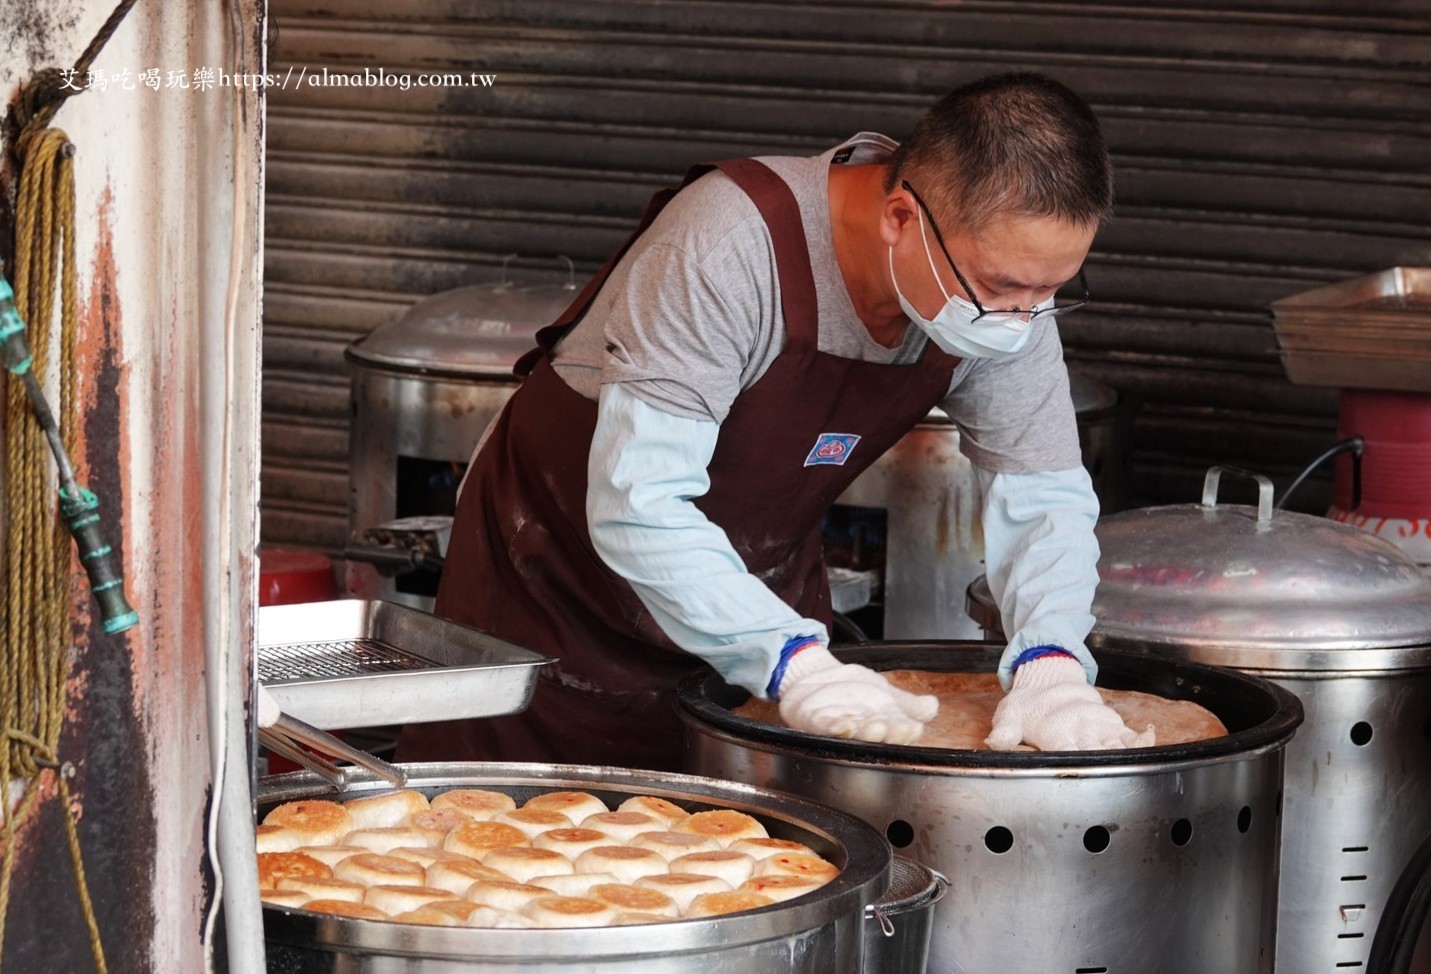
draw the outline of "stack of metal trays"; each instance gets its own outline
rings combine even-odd
[[[1421,392],[1431,389],[1431,268],[1396,267],[1370,275],[1300,293],[1271,303],[1274,325],[1288,377],[1296,383],[1344,388],[1382,389]]]
[[[491,716],[520,712],[530,704],[539,668],[550,659],[451,621],[395,603],[367,600],[339,600],[326,602],[268,606],[259,609],[257,666],[259,682],[275,697],[284,712],[325,730]]]

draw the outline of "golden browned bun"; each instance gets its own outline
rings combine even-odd
[[[680,916],[680,910],[675,900],[661,891],[647,887],[623,884],[597,884],[590,889],[587,897],[608,903],[624,913],[638,913],[673,918]]]
[[[671,897],[677,904],[683,914],[696,896],[708,893],[732,891],[729,884],[716,877],[687,874],[665,874],[645,877],[638,880],[634,885],[659,891]]]
[[[818,856],[798,853],[779,853],[761,860],[755,867],[754,876],[797,876],[825,883],[833,879],[839,874],[839,868]]]
[[[474,819],[453,807],[440,807],[427,809],[410,816],[406,823],[423,834],[424,838],[423,844],[440,848],[448,833]]]
[[[463,895],[474,883],[485,882],[510,882],[511,878],[498,870],[487,867],[472,859],[462,861],[437,861],[427,868],[425,885],[447,890],[458,896]]]
[[[459,827],[447,835],[443,846],[445,850],[478,859],[492,849],[529,844],[528,834],[513,826],[501,823],[475,820]]]
[[[733,851],[745,853],[758,861],[780,853],[794,853],[810,855],[817,855],[810,847],[796,841],[774,838],[738,839],[728,847]]]
[[[624,800],[616,810],[624,812],[635,812],[649,815],[666,823],[667,829],[676,822],[688,817],[689,813],[684,809],[667,800],[655,796],[641,795]]]
[[[289,876],[303,876],[319,878],[331,878],[334,872],[328,865],[306,854],[295,852],[283,852],[279,853],[262,853],[257,856],[259,885],[261,889],[279,889],[279,881]]]
[[[615,926],[638,925],[668,922],[671,918],[655,914],[633,913],[624,912],[619,914],[613,924]]]
[[[574,824],[589,816],[609,811],[605,803],[590,793],[579,791],[553,791],[533,797],[524,804],[523,808],[557,812],[566,815]]]
[[[586,873],[612,873],[623,883],[633,883],[640,877],[669,872],[668,861],[653,850],[630,846],[603,846],[585,851],[575,861],[575,871]]]
[[[595,899],[549,895],[526,904],[521,910],[522,914],[544,927],[576,927],[611,926],[619,914],[618,909]]]
[[[467,856],[441,849],[424,846],[398,847],[390,850],[387,855],[408,860],[426,868],[437,862],[451,862],[476,863],[477,859]]]
[[[483,857],[482,864],[505,874],[515,882],[526,883],[536,876],[560,874],[573,871],[572,861],[560,852],[527,846],[520,846],[491,850]]]
[[[554,829],[538,834],[532,841],[534,847],[558,852],[569,858],[574,858],[588,849],[604,845],[619,844],[611,836],[591,828]]]
[[[310,899],[307,894],[299,890],[260,890],[261,901],[267,905],[289,908],[300,907]]]
[[[417,909],[436,901],[454,899],[454,895],[446,890],[423,886],[399,885],[376,885],[368,888],[364,896],[364,902],[390,915],[395,915]]]
[[[516,809],[516,802],[509,796],[499,792],[476,789],[453,789],[440,794],[431,799],[430,806],[434,809],[451,808],[473,819],[486,821],[499,812]]]
[[[401,789],[396,791],[351,799],[343,803],[355,822],[354,829],[386,828],[402,824],[412,815],[428,809],[429,803],[426,797],[419,792],[409,789]]]
[[[521,831],[529,840],[544,831],[574,827],[573,821],[563,813],[537,808],[524,808],[512,811],[501,812],[493,816],[492,822],[510,825]]]
[[[465,925],[470,917],[476,911],[484,908],[480,905],[457,897],[453,899],[433,901],[421,909],[445,914],[455,919],[461,924]]]
[[[689,918],[709,917],[751,910],[770,905],[775,902],[771,897],[758,893],[739,890],[730,892],[707,893],[696,897],[692,902],[684,915]]]
[[[346,900],[352,902],[363,902],[365,886],[337,879],[327,879],[311,877],[289,876],[279,881],[279,889],[285,891],[295,891],[304,895],[306,899]]]
[[[719,809],[694,813],[676,823],[671,830],[714,838],[726,847],[740,839],[769,837],[762,824],[750,815],[730,809]]]
[[[713,837],[680,832],[663,831],[641,833],[629,844],[639,848],[649,848],[668,860],[696,852],[721,850],[722,844]]]
[[[602,832],[610,836],[616,844],[630,844],[637,835],[647,832],[664,830],[666,825],[665,821],[642,812],[602,812],[587,817],[580,822],[581,828]]]
[[[424,885],[425,871],[420,865],[401,858],[369,853],[347,857],[340,862],[333,869],[334,877],[365,886],[384,885]]]
[[[256,853],[283,852],[295,851],[305,843],[304,837],[284,826],[261,824],[256,827]]]
[[[748,855],[730,850],[693,853],[679,857],[670,861],[670,872],[675,873],[685,873],[715,876],[728,882],[733,888],[737,888],[752,876],[756,863],[754,859]]]
[[[550,891],[541,887],[510,882],[491,881],[474,884],[466,892],[463,898],[469,901],[501,910],[520,911],[521,907],[536,899],[553,895]]]
[[[347,834],[343,841],[343,845],[360,846],[371,852],[385,855],[392,849],[400,847],[412,847],[426,844],[427,837],[422,831],[410,826],[390,826],[358,829]]]
[[[796,875],[769,875],[753,877],[741,886],[740,890],[765,895],[777,902],[782,902],[815,890],[824,885],[823,881]]]
[[[543,887],[560,896],[586,897],[594,886],[602,884],[613,884],[618,882],[617,877],[611,874],[569,873],[571,874],[549,875],[535,877],[529,881],[529,885]]]
[[[430,906],[426,906],[392,916],[392,921],[399,922],[435,926],[455,927],[464,925],[462,920],[449,913],[434,909]]]
[[[369,905],[338,900],[311,900],[301,908],[308,911],[334,915],[357,919],[374,920],[387,920],[388,916],[380,910]]]
[[[473,904],[476,908],[468,915],[465,924],[470,927],[534,929],[538,924],[519,913],[483,905]]]
[[[361,854],[367,854],[371,851],[361,846],[343,845],[302,846],[294,851],[310,856],[323,862],[331,868],[349,856]]]
[[[301,845],[326,845],[339,843],[345,835],[355,827],[350,813],[341,805],[331,801],[315,800],[300,800],[279,805],[270,811],[263,820],[263,824],[288,828],[302,838]]]

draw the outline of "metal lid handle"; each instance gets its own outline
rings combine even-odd
[[[1224,472],[1254,479],[1258,485],[1258,511],[1257,518],[1259,525],[1270,521],[1272,517],[1274,488],[1271,480],[1265,476],[1239,468],[1227,466],[1214,466],[1209,468],[1205,476],[1201,506],[1205,508],[1215,508],[1217,504],[1217,495],[1221,476]]]

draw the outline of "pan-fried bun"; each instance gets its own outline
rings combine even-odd
[[[669,922],[673,918],[655,914],[624,912],[619,914],[613,924],[615,926],[638,925]]]
[[[611,873],[624,883],[632,883],[644,876],[669,872],[668,862],[655,851],[631,846],[602,846],[583,852],[575,861],[575,871],[587,873]]]
[[[533,900],[552,895],[551,891],[537,886],[506,882],[491,881],[473,884],[463,896],[469,901],[503,910],[517,911]]]
[[[397,922],[434,926],[456,927],[464,925],[461,919],[449,913],[433,909],[429,906],[425,906],[399,914],[394,915],[392,919]]]
[[[665,874],[645,877],[637,881],[634,885],[659,891],[671,897],[677,904],[683,914],[696,896],[708,893],[732,891],[730,885],[717,877],[689,874]]]
[[[667,829],[676,822],[688,817],[690,813],[669,801],[655,796],[639,795],[627,799],[618,806],[618,811],[627,812],[636,812],[649,815],[666,823]]]
[[[805,877],[790,875],[769,875],[755,877],[740,886],[741,890],[765,895],[777,902],[783,902],[820,888],[825,882]]]
[[[589,849],[604,845],[618,844],[619,841],[605,833],[591,828],[576,828],[548,830],[537,835],[532,841],[535,848],[555,851],[569,858],[574,858]]]
[[[636,847],[651,849],[670,861],[681,856],[697,852],[716,851],[723,848],[721,843],[713,837],[681,832],[664,831],[641,833],[629,844]]]
[[[529,840],[526,834],[516,827],[501,823],[485,821],[472,821],[452,831],[444,841],[443,849],[479,860],[487,852],[493,849],[528,844]]]
[[[719,809],[694,813],[671,827],[674,831],[712,837],[727,847],[737,840],[747,838],[767,838],[768,834],[764,826],[752,816],[730,809]]]
[[[402,824],[412,815],[430,808],[426,797],[419,792],[409,789],[401,789],[387,793],[350,799],[343,804],[353,818],[355,828],[362,829],[393,827]]]
[[[522,908],[521,913],[544,927],[584,927],[612,925],[619,913],[615,907],[595,899],[549,895],[532,901]]]
[[[675,873],[686,873],[715,876],[728,882],[733,888],[737,888],[751,877],[756,865],[755,860],[748,855],[730,850],[692,853],[670,861],[670,872]]]
[[[370,850],[360,846],[345,845],[338,845],[303,846],[294,851],[310,856],[323,862],[331,868],[349,856],[361,854],[369,854]]]
[[[839,874],[839,868],[818,856],[798,853],[780,853],[761,860],[755,867],[754,876],[777,876],[782,875],[797,876],[818,881],[822,883],[832,880]]]
[[[600,900],[613,906],[625,913],[637,913],[657,915],[662,917],[675,918],[680,915],[680,910],[674,899],[659,890],[648,887],[623,884],[599,884],[592,887],[587,895],[591,898]]]
[[[745,853],[758,861],[782,853],[793,853],[809,855],[817,855],[810,847],[796,841],[774,838],[738,839],[729,846],[731,850]]]
[[[423,885],[426,871],[420,865],[400,858],[369,853],[344,858],[333,870],[334,877],[367,886],[382,885]]]
[[[264,904],[288,908],[300,907],[310,899],[307,894],[299,890],[260,890],[260,899]]]
[[[391,826],[357,829],[347,834],[342,844],[360,846],[371,852],[385,855],[393,848],[418,846],[426,843],[426,837],[422,831],[411,826]]]
[[[500,928],[533,928],[537,926],[535,922],[519,913],[478,904],[476,909],[469,914],[465,922],[468,927]]]
[[[570,858],[554,850],[522,846],[492,850],[483,857],[482,864],[506,874],[516,882],[525,883],[538,876],[559,874],[574,870]]]
[[[522,805],[524,809],[537,809],[557,812],[565,815],[575,823],[595,814],[605,813],[609,811],[605,803],[590,793],[579,791],[554,791],[535,796]]]
[[[311,900],[301,908],[313,912],[342,916],[355,919],[376,920],[385,920],[389,917],[379,909],[367,904],[355,903],[339,900]]]
[[[270,811],[263,820],[263,824],[288,828],[300,836],[304,845],[336,844],[355,827],[352,816],[345,807],[335,802],[319,800],[300,800],[279,805]]]
[[[256,828],[255,840],[257,853],[280,852],[288,852],[296,850],[305,844],[305,838],[297,832],[283,826],[260,824]]]
[[[296,891],[302,893],[306,899],[321,899],[344,900],[352,902],[363,902],[365,887],[358,884],[336,879],[325,879],[312,877],[290,876],[280,880],[279,889],[286,891]]]
[[[408,860],[429,869],[435,862],[446,862],[477,863],[478,859],[441,849],[424,846],[413,847],[399,847],[390,850],[387,854],[391,856]]]
[[[665,821],[640,812],[618,812],[599,813],[587,817],[580,822],[581,828],[599,831],[611,836],[615,843],[630,844],[636,836],[646,832],[659,831],[666,828]]]
[[[524,808],[512,811],[501,812],[491,818],[493,823],[503,823],[514,827],[521,831],[528,840],[545,831],[556,829],[574,828],[574,822],[566,815],[560,812],[538,808]]]
[[[422,886],[390,885],[375,885],[367,889],[364,898],[364,902],[381,910],[390,915],[395,915],[417,909],[435,901],[455,899],[454,895],[446,890]]]
[[[701,894],[694,899],[684,915],[689,918],[709,917],[756,909],[776,902],[770,897],[759,893],[738,890],[736,891]]]
[[[262,853],[258,855],[258,876],[260,889],[279,889],[279,880],[291,876],[303,876],[319,878],[330,878],[334,875],[331,868],[319,860],[305,854],[296,852],[283,852],[279,853]]]
[[[451,808],[475,820],[487,820],[497,813],[515,809],[517,803],[509,796],[500,792],[477,789],[453,789],[435,796],[429,804],[432,809]]]
[[[608,873],[600,874],[573,873],[539,876],[529,880],[529,885],[543,887],[558,895],[580,897],[587,896],[593,887],[604,883],[613,884],[618,882],[617,877]]]
[[[468,859],[464,861],[441,861],[435,862],[427,868],[425,885],[445,889],[459,896],[463,895],[474,883],[487,882],[510,882],[510,876],[481,864],[475,860]]]
[[[406,823],[424,835],[424,845],[440,848],[448,833],[474,819],[455,808],[449,807],[428,808],[409,817]]]

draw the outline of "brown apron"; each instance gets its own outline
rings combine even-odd
[[[674,708],[673,684],[701,662],[677,648],[654,622],[628,583],[607,568],[593,549],[586,524],[587,463],[598,407],[565,384],[551,366],[548,352],[586,311],[611,269],[676,191],[667,189],[652,200],[635,235],[612,257],[558,321],[538,334],[539,346],[516,367],[531,372],[509,401],[471,467],[457,509],[435,612],[557,659],[543,670],[530,709],[514,716],[407,726],[398,753],[403,760],[500,760],[575,763],[666,770],[681,768],[685,738]],[[901,366],[859,362],[819,352],[816,295],[799,207],[789,187],[771,169],[751,159],[692,168],[682,186],[718,167],[754,200],[772,235],[786,329],[785,346],[763,376],[734,400],[709,465],[710,490],[694,504],[725,533],[747,568],[802,616],[828,622],[832,614],[821,543],[823,517],[835,500],[854,479],[946,396],[957,361],[929,342],[919,363]]]

